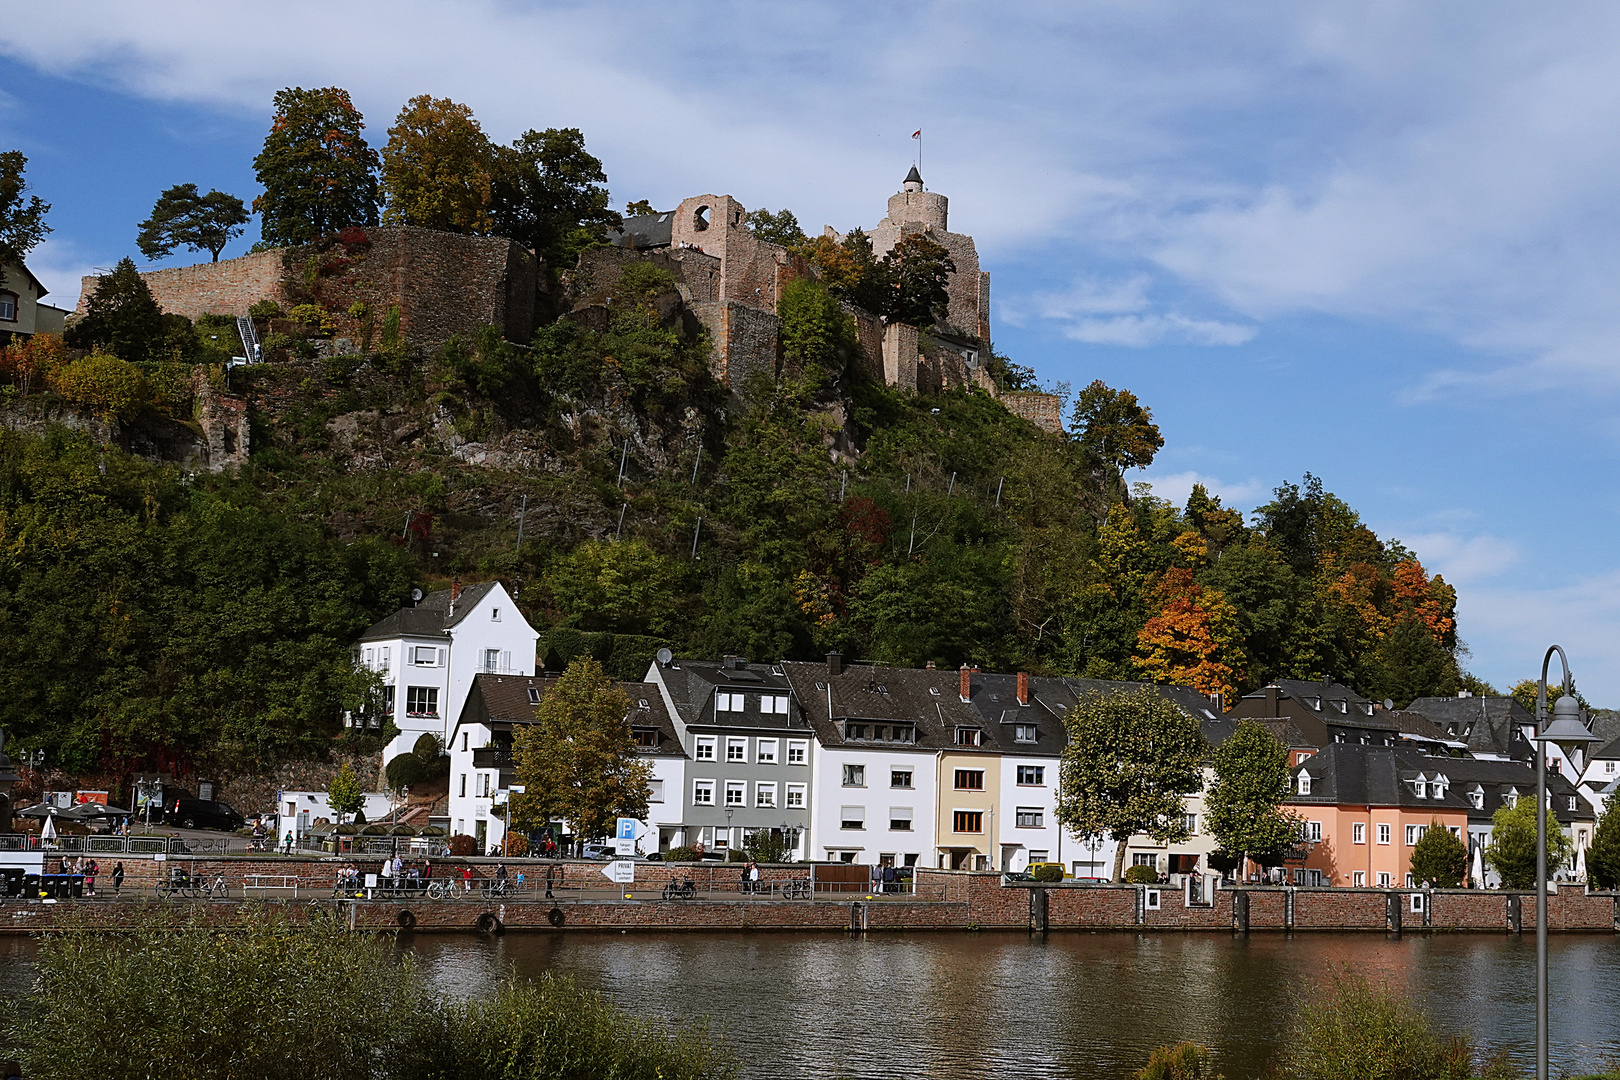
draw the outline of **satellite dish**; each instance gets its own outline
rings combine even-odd
[[[413,588],[410,593],[410,597],[413,603],[418,603],[423,599],[424,595],[423,591],[419,588]]]
[[[661,666],[667,666],[672,662],[673,658],[672,650],[665,648],[660,648],[656,654],[657,660]]]
[[[1386,698],[1383,703],[1383,706],[1386,711],[1393,711],[1394,707],[1393,699]]]

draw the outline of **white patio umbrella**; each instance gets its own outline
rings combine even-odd
[[[1485,888],[1485,874],[1483,862],[1483,845],[1476,845],[1474,849],[1474,855],[1471,875],[1473,879],[1475,888]]]
[[[1586,857],[1586,849],[1583,847],[1579,849],[1575,865],[1575,881],[1578,883],[1585,883],[1587,874]]]
[[[47,816],[41,832],[41,838],[44,840],[55,840],[57,837],[57,833],[54,823],[55,814]]]

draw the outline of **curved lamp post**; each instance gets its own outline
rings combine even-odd
[[[1546,776],[1548,743],[1557,745],[1568,759],[1576,748],[1584,751],[1589,744],[1599,741],[1583,723],[1578,702],[1572,695],[1573,681],[1565,652],[1555,643],[1545,653],[1538,687],[1536,712],[1537,834],[1537,895],[1536,918],[1537,948],[1536,995],[1536,1080],[1549,1080],[1548,1051],[1547,873],[1546,860],[1547,804]],[[1551,725],[1547,723],[1547,675],[1554,652],[1558,655],[1563,671],[1562,694],[1553,705]]]

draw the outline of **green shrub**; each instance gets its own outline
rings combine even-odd
[[[132,364],[111,355],[96,353],[65,365],[56,372],[53,381],[58,392],[71,402],[91,408],[104,420],[129,419],[149,404],[152,390],[142,372]]]
[[[1153,1051],[1145,1067],[1135,1073],[1135,1080],[1222,1080],[1221,1075],[1212,1070],[1208,1049],[1190,1042],[1183,1042],[1174,1046],[1162,1046]]]
[[[1159,882],[1159,876],[1154,867],[1137,865],[1126,869],[1123,876],[1125,882],[1131,884],[1155,884]]]
[[[1342,969],[1333,975],[1328,992],[1301,1012],[1287,1041],[1281,1073],[1293,1080],[1465,1080],[1474,1075],[1469,1045],[1462,1039],[1443,1040],[1432,1029],[1427,1017],[1408,999],[1384,987],[1376,987],[1361,976]]]
[[[400,754],[389,761],[385,769],[386,782],[391,790],[399,791],[416,786],[427,778],[427,764],[414,754]]]
[[[1064,880],[1065,876],[1064,870],[1061,864],[1053,863],[1038,863],[1030,866],[1030,875],[1033,880],[1043,882],[1060,882]]]
[[[284,312],[280,305],[274,300],[262,300],[250,306],[248,314],[251,318],[257,320],[266,320],[283,317]]]
[[[435,762],[444,752],[444,744],[440,736],[432,732],[424,732],[416,741],[413,746],[412,753],[424,763]]]
[[[473,856],[477,851],[477,842],[472,836],[464,834],[456,834],[450,838],[448,844],[450,855],[458,857],[466,857]]]
[[[1410,870],[1416,882],[1442,888],[1459,888],[1468,874],[1469,852],[1464,842],[1436,820],[1432,820],[1413,849],[1410,858]]]
[[[689,846],[677,846],[669,849],[665,854],[665,862],[682,862],[697,861],[698,855],[695,849]]]

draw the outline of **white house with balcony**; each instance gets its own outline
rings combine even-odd
[[[423,733],[435,734],[448,745],[452,728],[461,713],[477,674],[534,675],[538,634],[526,620],[508,592],[498,581],[462,587],[458,584],[419,598],[365,630],[355,648],[356,664],[381,675],[383,687],[380,713],[365,717],[351,715],[347,723],[380,725],[382,717],[392,719],[400,734],[385,747],[384,762],[412,749]]]

